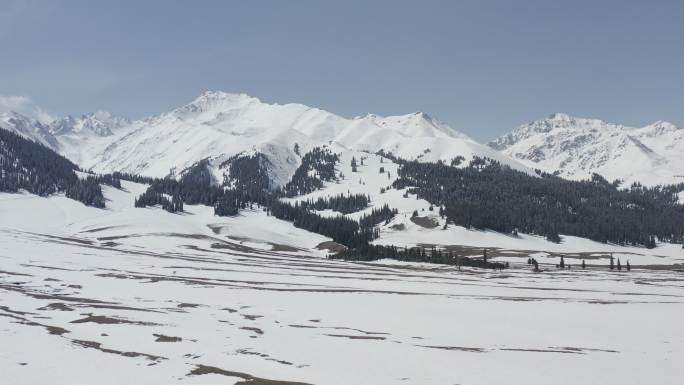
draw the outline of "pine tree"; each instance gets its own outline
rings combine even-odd
[[[564,258],[561,254],[560,263],[560,268],[563,269],[565,268],[565,265]]]

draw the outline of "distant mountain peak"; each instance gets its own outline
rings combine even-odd
[[[230,93],[222,91],[213,90],[209,90],[203,92],[191,102],[175,110],[175,111],[183,113],[191,113],[204,112],[215,109],[241,107],[251,103],[262,103],[259,99],[243,93]]]
[[[490,142],[489,146],[534,168],[539,168],[548,172],[559,171],[561,176],[572,178],[584,178],[593,173],[597,173],[609,179],[624,179],[628,181],[639,181],[646,184],[675,183],[675,175],[684,174],[684,158],[679,150],[684,143],[684,132],[671,123],[662,120],[640,128],[634,128],[602,120],[573,117],[562,113],[554,113],[546,118],[530,122],[517,127],[508,133]]]
[[[109,112],[100,110],[93,113],[84,114],[77,118],[70,115],[55,120],[49,124],[51,134],[58,136],[71,134],[86,135],[93,134],[97,136],[107,136],[112,135],[115,130],[131,123],[129,119],[115,116]]]
[[[564,121],[570,121],[575,119],[571,116],[565,113],[558,112],[550,114],[547,118],[547,120]]]
[[[670,122],[661,120],[659,120],[647,126],[646,127],[663,132],[666,131],[675,131],[681,129],[681,128]]]

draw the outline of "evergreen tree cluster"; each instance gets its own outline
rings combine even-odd
[[[465,160],[465,157],[464,157],[460,155],[458,156],[457,156],[451,160],[450,165],[454,167],[460,166]]]
[[[412,262],[423,262],[459,266],[466,266],[491,269],[503,269],[509,267],[504,263],[487,261],[486,258],[478,259],[457,255],[452,252],[434,248],[427,250],[423,247],[405,248],[402,249],[395,246],[387,246],[366,244],[360,247],[339,252],[329,257],[332,259],[337,259],[361,261],[372,261],[387,258],[403,261]]]
[[[83,180],[79,179],[75,172],[80,169],[73,163],[50,149],[42,145],[26,139],[21,136],[4,129],[0,129],[0,191],[11,192],[16,192],[23,189],[37,195],[45,196],[59,192],[64,192],[67,197],[80,201],[85,204],[96,207],[104,207],[105,201],[98,183],[103,177],[94,178],[90,177]],[[119,181],[112,178],[110,183],[115,184]]]
[[[100,185],[99,177],[88,177],[85,179],[78,179],[73,183],[67,185],[65,192],[66,197],[72,199],[79,201],[89,206],[100,208],[105,208],[105,200]]]
[[[361,217],[359,221],[361,227],[368,228],[372,228],[382,223],[388,224],[391,219],[398,213],[398,209],[392,209],[386,204],[379,209],[373,209],[370,214],[367,214]]]
[[[200,204],[214,207],[215,214],[222,216],[236,215],[239,210],[250,206],[253,202],[264,205],[270,200],[270,195],[267,190],[271,184],[264,168],[265,158],[261,153],[250,156],[235,156],[220,165],[220,168],[228,168],[230,179],[224,181],[225,188],[216,184],[208,167],[208,160],[203,160],[183,171],[180,181],[172,178],[153,179],[147,191],[136,200],[136,207],[143,207],[153,205],[160,205],[168,211],[173,212],[182,211],[183,203],[192,204]],[[172,197],[172,199],[165,198],[164,194]]]
[[[449,222],[469,228],[489,229],[504,233],[518,231],[546,236],[550,241],[559,242],[561,233],[590,239],[602,242],[612,242],[624,245],[640,245],[655,247],[655,239],[672,242],[681,242],[684,229],[684,205],[678,204],[677,194],[684,186],[658,186],[649,188],[636,184],[627,189],[619,189],[619,183],[610,183],[596,174],[590,180],[572,181],[543,173],[536,177],[512,169],[489,159],[475,157],[466,168],[451,167],[441,163],[401,162],[399,177],[392,186],[398,189],[407,188],[409,192],[436,205],[444,206],[443,213]]]
[[[229,178],[223,181],[223,186],[229,187],[244,191],[252,195],[258,195],[265,191],[271,190],[271,182],[267,171],[272,164],[267,157],[260,153],[248,156],[235,156],[222,164],[220,168],[228,167],[228,172]]]
[[[115,174],[93,174],[92,176],[88,175],[87,179],[92,179],[94,183],[108,185],[121,190],[121,185],[120,181],[121,179]]]
[[[135,208],[140,208],[145,207],[159,205],[165,210],[172,213],[177,212],[183,212],[183,202],[178,195],[173,195],[171,199],[170,199],[162,193],[157,192],[151,189],[149,189],[135,199]]]
[[[339,194],[340,195],[329,197],[321,197],[314,201],[313,200],[301,201],[299,205],[306,209],[319,211],[328,209],[331,210],[346,214],[357,212],[366,208],[370,202],[370,198],[368,195],[358,194],[351,194],[347,195]]]
[[[135,174],[119,172],[113,172],[111,175],[114,179],[130,181],[131,182],[143,184],[152,184],[157,178],[143,176]],[[120,182],[119,187],[120,189]]]
[[[291,181],[287,183],[284,189],[284,196],[291,197],[307,194],[323,187],[323,182],[336,180],[335,166],[339,161],[338,155],[326,148],[317,147],[303,156],[301,165],[297,169],[292,177]]]
[[[290,221],[297,227],[329,237],[338,243],[354,249],[360,248],[365,246],[371,241],[377,237],[377,230],[371,228],[360,226],[357,221],[342,216],[328,217],[324,217],[311,212],[305,207],[301,206],[297,201],[294,205],[277,200],[274,200],[269,207],[269,214],[279,219]]]

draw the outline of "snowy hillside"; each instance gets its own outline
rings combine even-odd
[[[446,220],[437,213],[439,209],[423,199],[419,199],[415,194],[407,194],[406,189],[386,189],[397,179],[398,165],[381,156],[354,151],[342,154],[338,167],[345,178],[336,182],[328,182],[323,189],[307,194],[288,199],[289,202],[298,202],[341,195],[360,194],[370,196],[370,204],[364,209],[344,216],[356,220],[385,205],[398,210],[398,214],[388,223],[379,226],[379,238],[373,242],[377,244],[413,247],[423,245],[436,245],[440,247],[459,246],[459,251],[466,255],[481,256],[483,248],[488,248],[491,255],[496,255],[501,260],[510,260],[519,262],[531,253],[542,256],[545,263],[558,263],[560,254],[564,254],[567,260],[592,259],[592,264],[608,264],[611,253],[626,260],[630,259],[633,264],[677,264],[684,263],[684,253],[680,245],[664,243],[651,250],[641,247],[628,247],[597,242],[577,237],[562,235],[560,243],[551,242],[540,236],[521,234],[515,237],[493,231],[469,229],[451,224],[444,228]],[[353,157],[357,159],[364,158],[363,165],[359,165],[356,172],[352,172],[350,164]],[[329,210],[320,210],[317,214],[330,217],[342,215],[342,213]],[[418,212],[418,219],[412,217],[414,211]],[[426,226],[430,222],[435,224]]]
[[[207,91],[190,103],[165,113],[132,122],[101,112],[76,118],[68,117],[44,125],[18,115],[20,119],[3,118],[4,125],[54,149],[81,166],[99,172],[121,171],[159,177],[181,171],[202,159],[214,159],[215,165],[235,154],[259,152],[267,156],[277,171],[271,176],[278,185],[286,182],[300,162],[292,150],[296,142],[304,153],[312,148],[326,144],[333,144],[340,150],[387,151],[403,158],[434,162],[440,160],[448,162],[461,155],[467,161],[474,156],[488,157],[521,170],[529,171],[525,166],[469,138],[424,113],[385,117],[370,115],[348,119],[323,110],[299,104],[269,104],[247,95]]]
[[[530,251],[497,258],[515,263],[505,272],[383,260],[372,263],[355,263],[325,259],[315,245],[328,239],[290,226],[259,209],[243,211],[238,217],[215,217],[209,207],[188,205],[184,214],[170,214],[158,208],[135,209],[131,203],[147,186],[123,181],[121,190],[104,186],[109,209],[95,209],[58,195],[45,198],[27,194],[0,194],[0,327],[3,337],[0,371],[12,384],[81,383],[220,384],[508,384],[512,381],[528,384],[560,383],[638,383],[679,384],[683,349],[680,330],[683,291],[680,272],[665,270],[608,271],[604,251],[586,256],[591,268],[554,269],[557,258],[549,253],[535,253],[545,272],[535,273],[524,262]],[[452,232],[414,227],[389,235],[401,240],[422,232],[459,241],[480,239],[505,241],[508,236],[460,229]],[[681,263],[681,256],[662,257],[625,253],[616,256],[637,262]],[[381,160],[370,157],[357,176],[369,182]],[[386,201],[406,200],[406,208],[425,206],[427,202],[387,195]],[[324,189],[358,188],[353,179]],[[426,235],[420,241],[437,239]]]
[[[561,176],[576,179],[584,179],[596,172],[609,180],[622,179],[628,184],[638,181],[646,185],[684,183],[684,131],[667,122],[659,121],[641,128],[635,128],[600,120],[579,118],[557,113],[545,119],[539,120],[517,127],[511,132],[493,141],[489,145],[533,168],[538,168],[548,172],[559,171]]]
[[[52,134],[49,126],[38,121],[27,117],[15,112],[0,112],[0,128],[8,130],[25,138],[36,142],[53,149],[57,149],[59,145],[56,139]]]
[[[476,142],[422,113],[383,118],[373,115],[349,119],[318,109],[299,104],[268,104],[248,95],[217,92],[206,92],[192,102],[167,113],[134,122],[115,133],[114,137],[106,141],[93,141],[93,146],[101,148],[82,162],[84,166],[102,172],[118,170],[154,176],[165,176],[171,171],[179,172],[202,158],[222,159],[246,151],[262,152],[280,171],[271,177],[280,184],[286,182],[298,164],[297,156],[292,151],[296,142],[304,152],[323,144],[334,144],[342,150],[349,149],[376,152],[382,149],[406,158],[430,161],[443,160],[448,161],[460,155],[468,159],[475,155],[493,158],[519,169],[525,169],[523,166]]]
[[[0,372],[22,384],[72,383],[74,378],[90,383],[203,384],[418,384],[467,383],[472,384],[545,383],[557,372],[556,383],[642,383],[677,384],[684,343],[676,338],[682,311],[681,267],[684,263],[681,244],[660,241],[649,248],[631,243],[598,242],[561,233],[557,242],[546,236],[507,231],[498,232],[456,224],[448,205],[465,200],[451,199],[443,207],[426,201],[435,194],[468,190],[479,179],[451,178],[458,186],[439,180],[439,174],[409,172],[426,167],[487,176],[486,188],[507,202],[505,185],[546,183],[547,178],[538,178],[493,165],[456,168],[438,164],[415,162],[395,163],[391,157],[374,153],[379,149],[422,161],[448,160],[457,156],[487,156],[529,170],[423,114],[383,118],[371,116],[349,119],[299,105],[269,105],[244,95],[207,93],[191,104],[155,117],[126,124],[103,114],[45,124],[5,114],[3,121],[22,136],[55,148],[102,171],[121,170],[158,175],[177,174],[179,180],[142,178],[107,184],[106,176],[91,178],[51,150],[3,131],[8,139],[0,142],[0,182],[25,182],[0,194],[0,323],[5,343],[0,359]],[[369,225],[374,235],[367,250],[384,246],[436,248],[457,256],[457,265],[378,258],[360,263],[335,259],[331,253],[355,246],[342,240],[349,222],[356,224],[355,239],[362,239],[364,219],[390,206],[393,214]],[[93,186],[103,200],[99,209],[65,197],[72,193],[89,197],[93,191],[68,188],[56,190],[34,189],[44,197],[25,192],[43,177],[51,187],[57,158],[61,158],[72,185]],[[313,201],[352,198],[368,198],[359,209],[343,212],[345,205],[301,208]],[[652,210],[637,213],[639,225],[656,215],[659,228],[681,220]],[[470,267],[461,261],[482,261],[485,248],[489,264],[507,266],[505,271]],[[267,177],[285,189],[255,191]],[[185,200],[185,205],[164,208],[160,200]],[[615,216],[627,230],[635,215]],[[299,208],[293,217],[281,217],[283,206]],[[403,177],[424,187],[416,189],[398,184]],[[217,208],[231,205],[239,210],[217,214]],[[632,267],[612,269],[613,258]],[[584,203],[590,207],[597,197],[587,193]],[[536,271],[526,262],[531,256],[541,267]],[[581,183],[549,178],[563,186]],[[549,188],[543,200],[558,199]],[[42,173],[30,172],[31,160]],[[533,208],[542,209],[545,203],[537,199]],[[656,312],[665,321],[651,323]],[[488,168],[501,170],[491,178]],[[608,190],[600,185],[590,191]]]

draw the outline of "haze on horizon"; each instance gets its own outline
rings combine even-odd
[[[488,141],[518,125],[557,112],[604,119],[636,127],[663,119],[683,127],[684,52],[678,44],[684,33],[684,4],[679,2],[583,1],[562,4],[540,1],[469,1],[459,2],[427,1],[347,1],[342,3],[258,1],[242,2],[207,1],[188,3],[158,1],[98,3],[81,0],[55,2],[36,0],[1,0],[0,5],[0,110],[23,109],[40,114],[79,114],[102,109],[133,118],[160,113],[194,99],[201,91],[212,89],[250,94],[268,102],[307,104],[349,117],[370,112],[389,116],[422,110],[480,141]]]

